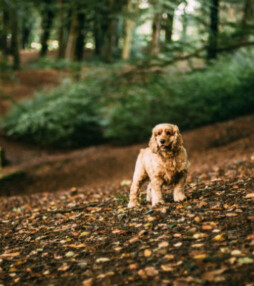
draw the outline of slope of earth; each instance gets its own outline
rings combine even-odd
[[[7,158],[11,164],[3,169],[5,175],[18,171],[19,176],[14,177],[10,180],[3,180],[0,182],[1,186],[1,195],[25,194],[39,192],[52,192],[69,189],[73,187],[85,188],[111,184],[114,183],[118,184],[123,180],[131,180],[136,158],[140,148],[146,147],[148,143],[123,147],[117,147],[106,145],[76,150],[62,151],[47,150],[36,147],[9,141],[0,137],[0,144],[5,150]],[[254,152],[254,115],[250,115],[209,126],[204,127],[183,133],[184,143],[188,151],[189,159],[191,163],[189,180],[191,180],[191,176],[197,172],[203,172],[207,174],[219,170],[224,174],[224,165],[230,163],[241,160],[249,160]]]
[[[0,285],[161,285],[239,285],[252,286],[254,279],[254,165],[253,158],[243,158],[226,163],[223,168],[211,169],[207,173],[196,171],[190,175],[186,191],[188,199],[181,203],[174,203],[170,192],[164,194],[166,203],[153,209],[144,201],[144,195],[140,196],[141,207],[131,210],[127,209],[129,187],[128,182],[80,190],[74,188],[68,191],[49,193],[40,193],[24,196],[2,197],[0,204],[1,211],[0,218]]]

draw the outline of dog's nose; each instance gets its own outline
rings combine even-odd
[[[160,140],[160,143],[163,144],[165,143],[165,140]]]

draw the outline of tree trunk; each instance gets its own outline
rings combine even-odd
[[[160,13],[156,13],[153,18],[152,25],[152,37],[150,50],[150,54],[153,56],[154,56],[158,55],[160,47],[160,37],[161,19],[161,15]]]
[[[70,60],[71,61],[76,61],[76,52],[77,46],[78,32],[79,26],[78,19],[77,10],[78,9],[74,8],[72,13],[72,17],[70,30],[69,34],[68,39],[66,50],[66,58]]]
[[[115,20],[113,16],[114,8],[114,0],[109,0],[109,9],[110,7],[109,21],[107,33],[107,42],[105,55],[105,59],[107,62],[111,62],[112,61],[112,57],[113,49],[115,42]]]
[[[85,14],[82,12],[78,12],[78,8],[74,6],[73,10],[72,15],[71,25],[68,40],[66,50],[66,58],[67,58],[71,61],[75,61],[82,60],[83,56],[84,41],[85,33],[84,35],[84,30]]]
[[[22,30],[21,33],[21,41],[22,49],[24,49],[28,48],[29,44],[29,41],[30,31],[31,33],[30,29],[23,24]]]
[[[133,28],[135,23],[133,19],[127,19],[129,18],[125,19],[124,28],[124,37],[123,41],[122,58],[124,60],[129,59],[130,56],[131,46]],[[129,13],[133,12],[132,11],[132,0],[127,0],[127,3],[126,10]]]
[[[103,34],[102,24],[96,16],[95,14],[95,21],[93,29],[94,38],[95,46],[95,54],[97,55],[101,55],[102,53],[104,42],[104,32]],[[100,20],[103,21],[103,19]]]
[[[58,59],[60,59],[64,58],[65,49],[64,40],[64,13],[63,4],[63,0],[59,0],[58,3],[59,9],[58,13],[59,17],[59,21],[58,36]]]
[[[17,8],[16,7],[12,7],[11,10],[11,30],[12,34],[11,41],[11,53],[13,57],[13,68],[15,69],[19,69],[20,65],[19,45],[19,38],[18,23],[18,19]]]
[[[133,34],[133,29],[135,25],[137,16],[135,16],[135,19],[126,19],[125,22],[124,32],[125,32],[124,36],[123,45],[122,55],[122,59],[129,59],[131,50],[131,46]],[[127,12],[131,13],[133,11],[132,6],[132,2],[131,0],[127,0]],[[139,8],[140,0],[136,0],[135,7],[135,13],[138,13]]]
[[[208,43],[207,56],[208,60],[213,59],[215,59],[217,55],[217,40],[218,34],[219,14],[219,0],[211,0],[210,15],[210,27]]]
[[[167,12],[167,16],[165,24],[165,39],[166,43],[171,43],[172,40],[173,30],[174,12],[174,9],[172,9],[168,14]]]
[[[46,56],[48,49],[48,41],[50,36],[50,32],[53,22],[54,17],[54,13],[52,8],[53,2],[52,4],[51,0],[47,0],[46,2],[45,0],[45,7],[42,13],[42,30],[43,30],[41,38],[41,47],[40,56],[42,57]]]
[[[85,33],[84,29],[85,19],[85,14],[83,12],[79,12],[77,16],[79,25],[78,32],[77,42],[76,49],[76,58],[78,61],[82,61],[83,57],[84,47]]]
[[[1,4],[2,4],[2,28],[0,42],[0,48],[2,52],[3,57],[6,57],[8,53],[8,45],[7,38],[9,27],[9,13],[8,8],[4,0]]]
[[[243,15],[241,23],[241,33],[240,31],[241,37],[241,41],[245,41],[247,40],[249,35],[253,28],[251,27],[250,29],[249,25],[254,23],[254,0],[244,0],[243,7]]]
[[[187,4],[185,1],[185,5],[183,10],[182,21],[182,29],[181,40],[183,43],[186,42],[187,32],[188,20],[186,12],[186,8]]]

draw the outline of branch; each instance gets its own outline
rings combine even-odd
[[[206,45],[188,54],[175,56],[168,60],[163,61],[159,62],[152,62],[154,63],[148,62],[142,63],[138,65],[132,70],[125,73],[123,74],[126,76],[131,75],[139,71],[140,72],[149,72],[149,68],[150,69],[154,67],[165,67],[169,65],[173,64],[178,61],[188,60],[188,59],[200,57],[200,53],[206,50],[208,46]],[[244,47],[252,46],[254,45],[254,41],[250,41],[248,42],[242,42],[225,47],[223,47],[216,49],[217,53],[222,53],[222,52],[235,50]]]
[[[254,41],[251,41],[247,42],[242,42],[226,47],[218,48],[217,51],[218,53],[222,52],[227,51],[238,49],[240,48],[254,45]]]

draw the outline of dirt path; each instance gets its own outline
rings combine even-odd
[[[254,278],[254,214],[253,210],[254,194],[254,162],[252,157],[248,158],[250,149],[239,149],[239,146],[247,146],[249,141],[244,139],[222,147],[199,152],[198,158],[204,162],[215,157],[211,164],[208,172],[202,172],[203,168],[199,170],[194,160],[186,191],[188,199],[181,203],[174,203],[170,192],[164,193],[165,204],[153,209],[146,203],[144,194],[140,196],[141,208],[127,210],[129,185],[122,186],[118,184],[104,185],[96,188],[74,189],[63,192],[40,193],[20,196],[2,197],[0,201],[0,285],[59,285],[64,286],[74,285],[81,286],[138,285],[191,286],[195,285],[252,286]],[[110,151],[100,146],[97,150]],[[120,152],[130,152],[128,147]],[[220,155],[224,158],[227,162],[220,161]]]
[[[146,144],[142,144],[124,147],[116,147],[107,145],[87,148],[71,151],[62,151],[46,150],[18,143],[10,142],[0,138],[0,143],[6,151],[6,155],[10,162],[10,165],[4,169],[5,174],[11,173],[15,170],[20,170],[24,171],[23,176],[18,176],[13,180],[2,182],[2,186],[1,195],[24,194],[38,192],[54,192],[60,190],[65,190],[74,187],[84,188],[89,187],[97,187],[101,185],[118,184],[123,180],[131,180],[135,162],[138,153],[141,148],[146,146]],[[213,172],[219,169],[223,172],[224,165],[239,160],[249,160],[254,153],[254,134],[253,130],[254,116],[251,115],[226,122],[201,128],[183,133],[184,142],[189,154],[191,164],[190,173],[190,177],[197,172]]]

